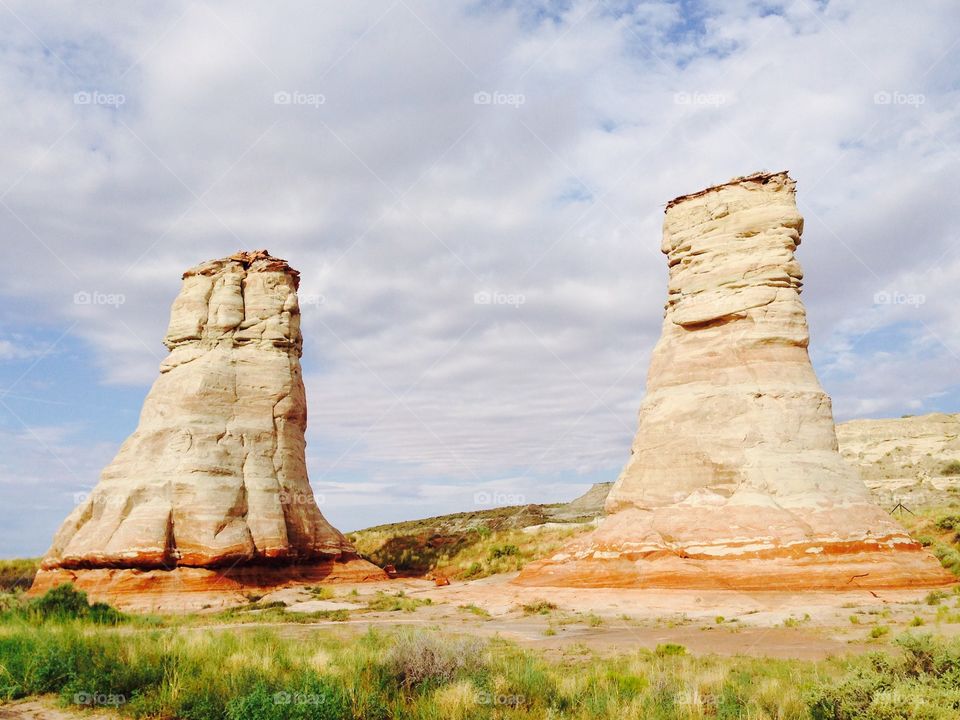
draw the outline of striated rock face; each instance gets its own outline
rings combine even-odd
[[[947,503],[955,499],[960,489],[960,414],[935,413],[901,418],[855,420],[838,424],[837,434],[841,455],[850,464],[855,467],[875,497],[888,508],[900,501],[912,508],[925,503]]]
[[[297,296],[298,272],[265,251],[254,251],[204,263],[184,273],[182,289],[174,303],[164,344],[170,351],[143,406],[138,428],[126,441],[87,500],[72,512],[55,536],[34,587],[39,590],[67,579],[79,584],[96,596],[140,592],[175,593],[179,588],[203,594],[212,582],[220,588],[273,585],[295,575],[309,579],[385,577],[378,568],[357,558],[355,549],[323,518],[309,486],[305,462],[306,401],[299,360],[302,344]],[[296,574],[282,569],[297,564]]]
[[[884,510],[873,504],[866,488],[839,454],[829,398],[820,387],[808,357],[808,328],[800,295],[803,273],[794,255],[804,225],[795,203],[795,183],[784,173],[748,176],[673,200],[667,205],[661,249],[669,263],[669,288],[661,337],[653,353],[638,428],[629,460],[606,501],[607,517],[598,530],[546,561],[528,566],[516,582],[534,585],[686,587],[754,589],[879,587],[950,582],[950,577]]]

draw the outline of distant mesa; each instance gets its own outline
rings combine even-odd
[[[803,274],[794,254],[804,225],[795,203],[795,184],[786,172],[761,172],[677,198],[667,204],[661,249],[669,265],[669,286],[661,337],[653,352],[638,429],[627,464],[606,500],[607,516],[596,531],[575,540],[551,558],[528,565],[514,582],[536,586],[726,588],[741,590],[878,588],[947,584],[954,579],[879,506],[839,452],[830,401],[817,380],[808,356],[808,327],[800,294]]]
[[[387,578],[381,569],[359,558],[353,546],[322,516],[309,485],[304,455],[307,412],[300,363],[302,343],[297,292],[299,274],[284,261],[258,249],[203,263],[184,272],[181,291],[173,304],[164,343],[170,351],[144,404],[137,429],[124,443],[85,502],[76,507],[57,532],[31,590],[36,593],[63,582],[73,582],[92,596],[121,605],[196,607],[229,602],[242,591],[300,581],[353,581]]]

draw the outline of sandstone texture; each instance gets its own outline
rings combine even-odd
[[[928,415],[886,419],[869,419],[848,421],[837,425],[837,435],[841,454],[846,461],[855,467],[875,497],[887,508],[901,501],[909,507],[948,502],[960,498],[960,414],[933,413]]]
[[[606,501],[607,516],[597,531],[575,541],[552,558],[527,566],[516,582],[529,585],[765,589],[841,589],[947,583],[952,579],[883,509],[873,503],[866,486],[839,454],[830,400],[819,384],[808,357],[808,327],[800,295],[803,274],[794,254],[804,225],[795,203],[795,184],[786,173],[758,173],[676,199],[667,204],[661,249],[669,265],[669,286],[661,337],[654,350],[631,456]]]
[[[309,485],[305,461],[306,401],[299,360],[302,344],[297,294],[298,272],[265,251],[254,251],[204,263],[184,272],[182,288],[173,305],[164,344],[170,351],[145,401],[136,431],[126,440],[85,502],[77,506],[56,534],[34,585],[34,592],[70,579],[94,596],[112,599],[130,592],[205,593],[276,585],[303,575],[310,580],[385,578],[380,569],[358,558],[353,547],[321,514]]]

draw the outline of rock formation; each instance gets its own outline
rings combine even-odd
[[[173,305],[164,344],[170,351],[144,404],[137,430],[126,440],[85,502],[77,506],[56,534],[34,584],[34,592],[70,580],[94,597],[129,605],[140,592],[150,597],[180,596],[185,606],[210,603],[212,595],[223,596],[247,588],[269,587],[293,580],[359,580],[385,577],[380,569],[358,558],[353,546],[322,516],[309,486],[305,462],[306,401],[299,360],[302,344],[297,296],[298,272],[265,251],[254,251],[204,263],[184,272],[182,288]]]
[[[872,503],[868,490],[838,453],[830,400],[819,384],[808,357],[808,328],[800,296],[802,271],[794,255],[804,225],[795,203],[795,184],[786,173],[759,173],[677,198],[667,204],[661,249],[669,264],[669,286],[661,337],[652,354],[645,397],[630,458],[606,501],[607,516],[597,531],[573,542],[552,558],[527,566],[516,582],[529,585],[783,589],[879,587],[946,583],[952,579],[885,511]]]
[[[837,436],[841,454],[848,463],[855,467],[875,497],[888,508],[901,501],[910,508],[929,503],[947,503],[954,499],[960,488],[960,414],[935,413],[922,416],[908,416],[900,418],[854,420],[837,425]]]

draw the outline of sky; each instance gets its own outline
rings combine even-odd
[[[806,224],[798,256],[804,268],[813,363],[840,420],[960,410],[960,251],[955,223],[960,153],[960,5],[953,0],[650,1],[572,0],[568,2],[416,0],[329,2],[0,2],[0,235],[8,263],[0,278],[0,557],[37,556],[131,431],[165,352],[161,341],[184,268],[243,249],[266,248],[301,271],[309,476],[324,515],[344,532],[386,522],[497,505],[570,500],[594,482],[614,480],[627,457],[666,294],[666,263],[659,249],[664,204],[672,197],[762,169],[791,171]]]

